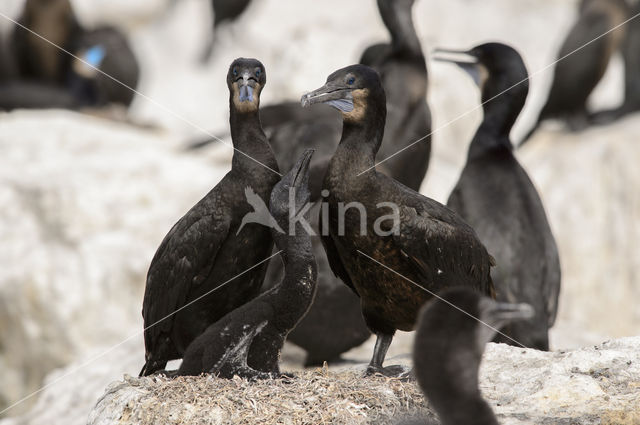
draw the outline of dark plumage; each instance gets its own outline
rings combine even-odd
[[[146,363],[140,375],[147,375],[164,368],[168,360],[180,358],[189,344],[210,325],[231,311],[257,296],[266,270],[266,264],[254,267],[269,257],[273,244],[269,229],[257,223],[247,224],[239,231],[242,218],[253,210],[245,198],[245,189],[249,188],[266,203],[278,178],[276,160],[261,127],[258,113],[260,94],[266,82],[265,69],[258,60],[240,58],[231,63],[227,77],[230,94],[230,127],[235,151],[231,171],[201,200],[176,223],[163,240],[152,261],[148,273],[143,308],[145,331]],[[215,289],[213,293],[186,307],[191,302]]]
[[[371,68],[361,65],[353,65],[337,71],[329,76],[324,86],[301,97],[303,106],[319,103],[329,103],[342,111],[343,119],[342,137],[325,175],[323,187],[328,190],[328,224],[321,220],[322,239],[332,271],[360,296],[363,315],[369,329],[377,334],[377,343],[367,373],[383,372],[382,365],[386,352],[396,330],[413,330],[418,310],[431,296],[426,290],[433,292],[455,285],[467,286],[486,294],[494,293],[490,275],[491,258],[473,230],[455,213],[437,202],[422,195],[374,169],[375,157],[383,138],[386,113],[385,93],[378,74]],[[357,208],[343,208],[351,202],[361,203],[366,215],[366,221],[361,222],[361,214]],[[389,268],[376,264],[371,258]],[[366,227],[362,236],[361,224]],[[412,280],[413,284],[397,274]]]
[[[212,34],[202,55],[202,62],[206,62],[210,59],[213,49],[215,34],[220,25],[225,22],[234,20],[240,16],[244,12],[251,2],[251,0],[211,0],[211,6],[213,14],[213,23]]]
[[[587,100],[605,73],[611,57],[620,46],[626,30],[623,26],[603,37],[598,38],[626,20],[629,12],[625,0],[583,0],[580,5],[579,18],[568,34],[559,52],[553,80],[547,100],[534,126],[526,136],[522,143],[526,142],[544,120],[555,118],[565,120],[572,130],[580,130],[588,125]]]
[[[371,45],[363,53],[359,62],[378,69],[387,95],[387,109],[386,130],[379,157],[385,158],[398,152],[404,147],[429,134],[431,130],[431,118],[426,99],[428,75],[424,56],[413,23],[411,14],[414,0],[377,0],[380,15],[391,36],[391,42]],[[321,365],[323,361],[335,360],[344,352],[367,341],[370,334],[359,311],[360,300],[336,278],[330,269],[319,240],[314,239],[313,245],[319,264],[318,292],[314,304],[306,317],[289,336],[289,340],[308,351],[306,365]],[[312,200],[319,200],[325,171],[341,135],[342,123],[340,113],[325,105],[303,110],[296,101],[262,108],[261,118],[280,164],[286,166],[293,163],[302,150],[311,147],[317,149],[310,169]],[[417,191],[427,171],[431,147],[430,136],[381,165],[379,170]],[[266,287],[280,275],[279,264],[273,262],[267,274]],[[315,213],[312,221],[317,224]]]
[[[448,52],[465,60],[449,59],[474,75],[486,75],[485,80],[479,82],[482,95],[484,118],[470,145],[467,162],[447,204],[474,228],[481,240],[496,259],[498,266],[491,272],[498,300],[506,302],[526,302],[535,308],[536,315],[529,320],[517,322],[504,328],[506,334],[527,347],[549,350],[548,329],[553,325],[557,312],[561,273],[557,247],[546,217],[542,202],[532,182],[513,154],[509,133],[523,107],[528,93],[528,82],[524,81],[501,96],[497,95],[527,78],[528,73],[520,55],[511,47],[497,43],[487,43],[465,52]],[[499,341],[514,344],[511,340],[499,336]]]
[[[600,111],[593,114],[589,120],[597,124],[607,124],[626,115],[640,110],[640,18],[636,17],[626,25],[626,35],[622,47],[622,51],[625,67],[625,79],[624,102],[618,107],[610,110]],[[636,3],[630,12],[630,18],[640,13],[640,3]]]
[[[308,167],[313,150],[306,151],[291,171],[275,186],[271,195],[270,212],[284,233],[272,228],[272,233],[277,249],[281,251],[285,274],[280,283],[250,302],[231,312],[212,325],[189,345],[178,375],[197,375],[204,372],[214,373],[226,378],[231,378],[235,375],[252,379],[280,376],[279,356],[287,334],[306,313],[312,302],[315,293],[317,270],[311,247],[311,239],[299,221],[295,226],[295,232],[289,233],[290,207],[295,208],[294,214],[302,210],[311,197],[308,188]],[[290,205],[290,192],[293,196],[294,205]]]
[[[497,425],[498,422],[491,408],[483,398],[478,387],[478,371],[485,346],[496,333],[494,329],[499,329],[508,322],[528,318],[532,315],[531,307],[526,304],[514,304],[498,303],[473,291],[458,288],[446,291],[441,294],[442,299],[435,299],[427,304],[420,312],[414,344],[414,374],[429,403],[437,413],[442,425],[459,425],[463,424],[486,425]],[[486,324],[480,323],[477,319],[481,320]]]
[[[12,55],[15,59],[16,71],[11,86],[7,96],[12,95],[18,90],[24,89],[26,101],[22,102],[17,98],[14,107],[65,107],[74,108],[86,106],[97,107],[112,103],[128,106],[132,101],[134,94],[131,89],[125,87],[106,76],[90,70],[90,78],[83,74],[85,66],[60,49],[21,27],[17,26],[12,31]],[[24,26],[69,52],[88,62],[117,80],[135,90],[139,79],[139,65],[124,35],[114,28],[105,27],[89,30],[82,28],[75,16],[69,0],[27,0],[19,21]],[[42,87],[43,95],[39,98],[34,87]],[[9,109],[13,103],[4,101],[5,109]],[[55,96],[56,91],[60,92],[60,101],[56,101]]]

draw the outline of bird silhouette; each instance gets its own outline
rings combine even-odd
[[[269,209],[260,196],[255,193],[251,187],[245,187],[245,196],[248,203],[253,207],[254,211],[246,214],[243,218],[240,226],[236,234],[239,234],[240,232],[247,223],[257,223],[276,230],[281,233],[285,233],[270,213]]]

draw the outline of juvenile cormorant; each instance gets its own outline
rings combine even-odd
[[[414,343],[413,359],[415,375],[419,385],[438,415],[442,425],[459,425],[463,424],[486,425],[498,425],[497,419],[487,402],[483,399],[478,386],[478,372],[485,346],[502,326],[509,322],[528,318],[532,315],[531,307],[526,304],[513,304],[499,303],[472,291],[458,288],[446,291],[441,294],[442,299],[435,299],[428,303],[420,312]]]
[[[308,204],[310,197],[308,186],[309,175],[308,168],[313,151],[308,149],[289,173],[273,188],[270,201],[270,213],[284,232],[272,228],[272,233],[277,249],[281,251],[285,272],[284,277],[279,284],[210,325],[205,332],[195,339],[186,350],[182,364],[178,372],[179,375],[198,375],[206,372],[213,373],[225,378],[231,378],[235,375],[247,378],[266,378],[279,376],[279,355],[287,335],[304,316],[312,303],[316,286],[317,269],[311,246],[310,237],[300,223],[296,221],[294,233],[290,233],[289,220]],[[295,201],[290,206],[290,199]]]
[[[135,89],[139,79],[139,66],[125,36],[113,27],[102,27],[91,30],[83,29],[75,16],[70,0],[27,0],[18,22],[35,33],[29,31],[16,25],[12,33],[12,52],[15,59],[17,74],[15,79],[24,84],[31,101],[27,103],[48,107],[47,100],[55,90],[45,87],[42,99],[33,98],[33,93],[28,90],[34,86],[46,84],[71,91],[70,96],[76,96],[77,80],[74,68],[76,61],[67,53],[60,50],[58,46],[84,59],[87,52],[97,49],[102,49],[99,69],[129,87]],[[88,106],[98,107],[111,103],[129,106],[135,93],[105,75],[98,74],[93,77],[94,83],[94,98]],[[61,107],[60,102],[54,103],[51,107]],[[38,35],[55,44],[55,46],[42,39]]]
[[[491,273],[498,300],[505,302],[525,302],[534,307],[536,314],[530,320],[517,322],[506,327],[504,333],[527,347],[545,350],[549,349],[548,330],[554,323],[557,311],[561,274],[557,248],[540,198],[532,182],[513,154],[509,134],[524,105],[528,93],[527,70],[520,55],[511,47],[498,43],[487,43],[465,52],[440,51],[449,55],[440,59],[451,61],[459,65],[473,76],[482,75],[483,79],[477,79],[482,95],[484,118],[471,143],[466,165],[446,204],[470,224],[499,264]],[[512,340],[499,336],[499,341],[514,344]],[[509,88],[507,93],[497,96]]]
[[[624,26],[602,36],[627,19],[629,11],[625,0],[583,0],[580,4],[580,14],[578,20],[572,28],[564,41],[559,53],[552,83],[547,100],[534,126],[521,142],[526,142],[537,129],[541,122],[548,119],[563,119],[573,131],[584,129],[589,123],[587,100],[605,73],[612,55],[620,48],[626,30]]]
[[[383,138],[386,113],[385,93],[376,70],[363,65],[352,65],[332,73],[324,86],[303,96],[301,100],[303,107],[318,103],[327,103],[339,109],[344,117],[342,137],[325,175],[323,186],[328,192],[328,230],[321,219],[322,239],[331,268],[337,276],[360,296],[363,315],[370,330],[376,334],[377,342],[366,374],[385,372],[381,366],[396,329],[413,330],[419,308],[430,298],[432,293],[454,285],[466,286],[487,294],[494,293],[490,275],[491,257],[474,232],[458,215],[439,203],[420,194],[374,169],[375,157]]]
[[[254,266],[269,257],[273,246],[272,238],[268,228],[255,223],[246,224],[238,233],[242,218],[253,209],[245,199],[245,189],[249,189],[264,201],[268,201],[272,189],[279,179],[277,162],[261,126],[258,111],[261,92],[266,82],[265,68],[258,60],[239,58],[232,63],[227,74],[227,83],[230,93],[230,127],[235,150],[232,161],[232,169],[214,188],[176,223],[165,237],[152,260],[148,273],[142,313],[145,329],[146,362],[140,375],[148,375],[164,368],[168,360],[180,358],[188,345],[210,325],[231,311],[257,296],[266,270],[266,265]],[[213,290],[213,292],[198,301],[193,301]]]

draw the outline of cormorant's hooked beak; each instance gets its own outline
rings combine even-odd
[[[297,187],[301,185],[304,181],[304,177],[308,175],[310,161],[314,153],[315,149],[307,149],[302,155],[298,161],[293,167],[292,171],[294,178],[293,177],[292,187]]]
[[[491,318],[497,321],[523,320],[532,318],[535,312],[531,305],[524,303],[517,304],[494,302],[489,311]]]
[[[463,51],[437,48],[433,52],[433,60],[437,61],[453,63],[457,65],[470,75],[473,80],[478,87],[482,87],[486,78],[486,70],[475,55],[471,54],[470,51]]]
[[[239,89],[239,98],[240,102],[253,102],[254,99],[253,96],[254,89],[257,82],[251,75],[248,71],[244,71],[241,76],[236,79]]]
[[[325,85],[316,90],[304,94],[301,98],[301,104],[303,108],[318,103],[325,103],[343,112],[351,112],[354,108],[353,97],[352,92],[353,88],[349,87],[333,82],[327,82]]]

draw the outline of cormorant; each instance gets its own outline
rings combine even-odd
[[[69,83],[66,87],[39,81],[18,79],[11,77],[0,82],[0,110],[27,109],[58,108],[77,110],[87,107],[95,106],[99,97],[98,80],[99,72],[82,61],[83,60],[97,68],[101,65],[104,55],[103,49],[99,47],[94,47],[82,52],[82,60],[74,59],[68,79]]]
[[[311,246],[310,236],[300,222],[296,222],[294,231],[290,233],[289,219],[303,210],[310,200],[308,165],[314,150],[307,150],[294,167],[273,189],[270,201],[271,214],[285,232],[272,227],[272,235],[276,246],[281,252],[285,273],[281,282],[255,299],[234,310],[210,326],[190,344],[185,353],[178,375],[198,375],[202,373],[213,373],[225,378],[231,378],[235,375],[250,379],[261,378],[274,378],[280,376],[279,358],[286,336],[308,311],[315,294],[317,269]]]
[[[557,247],[540,198],[532,182],[513,154],[509,134],[525,103],[529,88],[525,64],[516,50],[501,43],[486,43],[465,52],[439,50],[449,56],[436,59],[452,61],[474,76],[482,75],[483,79],[475,78],[482,93],[484,118],[469,147],[467,162],[446,204],[474,228],[481,240],[496,259],[498,265],[491,273],[498,300],[505,302],[526,302],[535,308],[535,316],[526,321],[520,321],[506,327],[504,333],[526,347],[549,350],[548,330],[554,323],[557,312],[561,273]],[[500,342],[514,344],[512,340],[498,336]]]
[[[466,286],[487,294],[494,293],[489,271],[493,260],[472,229],[455,213],[439,203],[420,194],[389,177],[375,170],[375,157],[383,138],[386,114],[386,99],[379,75],[373,68],[362,65],[352,65],[332,73],[324,86],[303,96],[301,102],[303,106],[326,102],[342,111],[343,129],[342,137],[325,175],[323,189],[328,190],[328,225],[321,218],[322,239],[331,268],[337,276],[360,296],[363,315],[368,326],[377,336],[376,346],[366,374],[385,372],[382,366],[388,348],[396,330],[413,330],[418,310],[435,292],[454,285]]]
[[[211,0],[211,7],[213,14],[213,23],[212,34],[203,53],[201,61],[205,64],[210,59],[213,49],[215,34],[220,24],[227,21],[231,21],[236,19],[244,12],[251,2],[251,0]]]
[[[526,142],[544,120],[555,118],[564,120],[572,131],[581,130],[589,124],[589,115],[587,109],[587,100],[605,73],[611,57],[620,48],[626,30],[623,26],[603,36],[606,33],[625,21],[629,13],[628,6],[624,0],[581,0],[578,20],[567,35],[559,52],[553,80],[546,103],[542,109],[536,122],[522,142]]]
[[[614,109],[596,112],[591,116],[590,120],[596,124],[607,124],[626,115],[640,110],[640,19],[636,18],[627,24],[626,35],[622,47],[622,51],[625,69],[625,80],[624,99],[622,105]],[[636,3],[630,12],[630,16],[635,16],[640,14],[640,3]]]
[[[387,96],[387,109],[386,130],[380,153],[381,159],[392,155],[431,132],[431,118],[426,98],[428,76],[425,60],[412,18],[413,0],[378,0],[377,4],[383,21],[391,36],[391,42],[375,44],[367,48],[362,54],[359,62],[373,67],[380,73]],[[318,292],[314,303],[306,317],[289,335],[288,340],[308,351],[306,365],[320,365],[325,361],[336,360],[343,353],[367,340],[370,334],[359,311],[360,300],[332,274],[320,242],[314,238],[313,245],[319,265]],[[303,149],[312,147],[316,149],[310,172],[312,199],[319,200],[324,174],[342,132],[342,121],[339,112],[324,104],[312,109],[302,109],[297,101],[264,107],[261,112],[263,124],[280,164],[288,168]],[[417,191],[427,171],[431,147],[430,136],[378,166],[379,170]],[[281,273],[278,262],[272,262],[264,286],[270,286]],[[317,214],[314,210],[312,222],[317,229]]]
[[[77,61],[56,46],[84,59],[87,52],[99,49],[103,52],[100,61],[99,69],[129,87],[124,87],[107,76],[100,74],[94,76],[93,97],[90,104],[84,105],[86,98],[79,102],[83,106],[97,107],[112,103],[128,106],[132,101],[134,94],[132,90],[136,88],[139,80],[139,65],[124,35],[114,28],[105,26],[90,30],[82,28],[75,15],[69,0],[27,0],[20,18],[19,23],[35,33],[29,31],[16,25],[12,33],[12,46],[16,64],[18,87],[23,83],[31,104],[41,107],[61,107],[65,102],[54,102],[49,106],[48,99],[55,90],[45,87],[42,99],[33,96],[30,88],[45,84],[70,91],[72,97],[77,96],[77,75],[74,68]],[[38,35],[55,44],[55,46],[42,39]],[[62,99],[66,99],[70,96],[61,94]]]
[[[441,298],[430,301],[420,312],[414,343],[413,359],[414,365],[414,373],[420,387],[438,415],[442,425],[459,425],[463,424],[486,425],[498,425],[497,419],[487,402],[483,399],[478,386],[478,372],[485,346],[502,326],[508,322],[531,317],[532,309],[528,304],[515,304],[499,303],[470,290],[457,288],[442,292]]]
[[[266,270],[266,265],[255,266],[268,258],[274,244],[268,228],[256,223],[247,224],[238,232],[242,217],[253,210],[245,198],[245,190],[247,186],[264,201],[268,200],[272,189],[279,179],[277,162],[261,126],[258,111],[261,92],[266,82],[265,68],[258,60],[239,58],[230,65],[226,81],[230,92],[230,127],[235,150],[231,170],[214,188],[176,223],[165,237],[152,260],[148,273],[142,313],[145,327],[145,364],[140,375],[148,375],[164,368],[168,360],[180,358],[188,345],[210,325],[231,311],[257,296]]]

